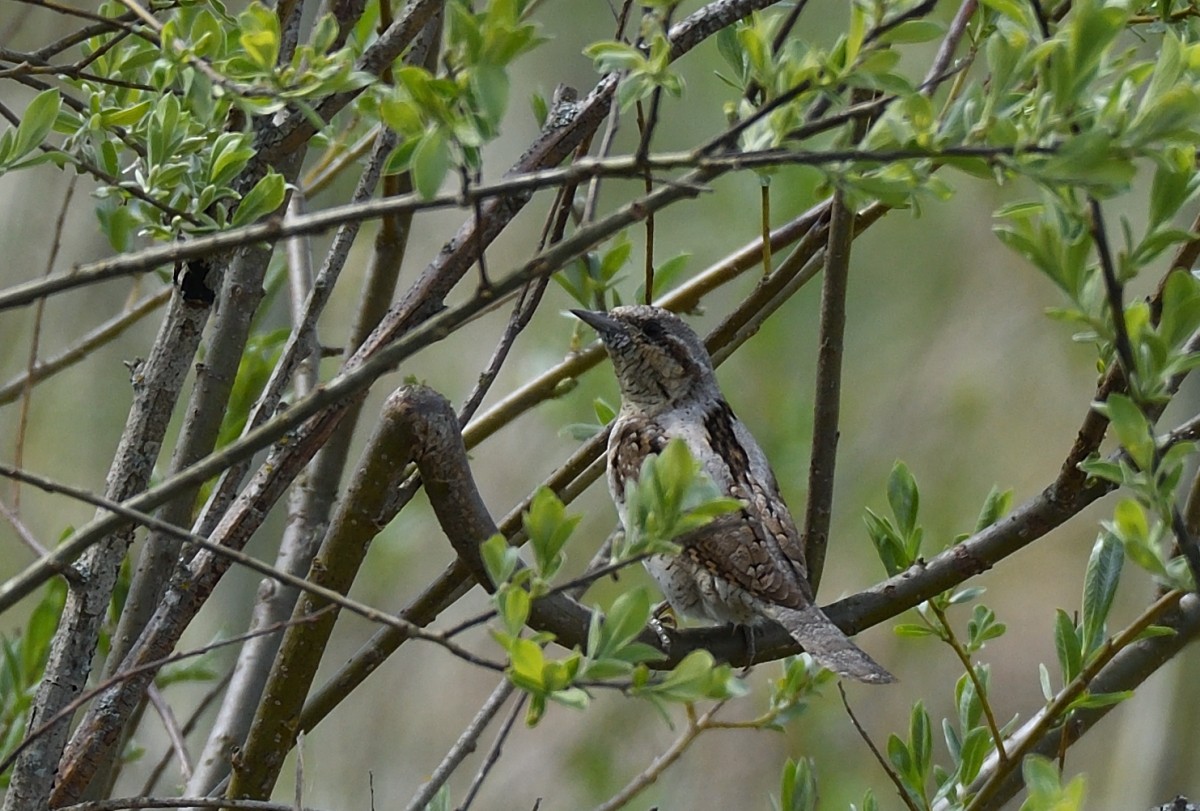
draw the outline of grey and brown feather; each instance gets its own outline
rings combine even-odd
[[[678,317],[662,308],[640,305],[617,307],[607,313],[573,310],[574,314],[596,330],[611,357],[622,394],[622,406],[611,432],[608,449],[608,484],[623,524],[628,520],[624,507],[625,482],[636,477],[646,456],[660,452],[671,438],[682,438],[705,472],[723,493],[743,501],[744,507],[678,539],[683,551],[677,556],[654,556],[645,563],[676,613],[719,622],[753,626],[770,620],[781,624],[820,664],[844,676],[871,683],[888,683],[895,679],[854,644],[814,604],[799,533],[761,448],[726,402],[716,382],[712,362],[700,338]]]

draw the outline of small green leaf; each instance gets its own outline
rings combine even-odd
[[[233,227],[251,224],[263,216],[275,211],[283,203],[286,193],[286,186],[283,176],[272,171],[257,182],[254,186],[242,199],[233,215],[232,222]]]
[[[986,588],[982,587],[967,587],[951,595],[948,602],[949,605],[957,605],[967,603],[973,601],[986,592]]]
[[[1055,692],[1052,685],[1048,668],[1043,664],[1039,663],[1039,679],[1044,699],[1048,702],[1052,701],[1055,695]]]
[[[510,662],[510,678],[517,687],[533,692],[538,692],[543,690],[545,686],[543,675],[545,661],[543,649],[530,639],[516,639],[509,650]]]
[[[932,730],[928,713],[924,710],[923,702],[919,701],[913,706],[910,716],[909,739],[909,750],[912,755],[915,773],[923,779],[928,775],[932,754]]]
[[[449,141],[441,130],[432,130],[424,135],[417,143],[412,155],[410,170],[414,187],[423,199],[431,199],[436,195],[449,168],[451,155]]]
[[[502,534],[497,533],[479,546],[482,560],[493,585],[498,586],[508,582],[516,568],[519,558],[516,550],[512,548]]]
[[[1079,675],[1082,665],[1082,656],[1080,643],[1075,626],[1068,614],[1060,608],[1056,610],[1055,646],[1063,676],[1064,682],[1069,682]]]
[[[593,410],[598,422],[602,425],[606,425],[616,417],[616,411],[611,405],[601,398],[596,398],[593,402]]]
[[[479,102],[479,106],[488,122],[494,127],[498,126],[507,108],[509,91],[509,78],[503,67],[489,64],[480,64],[473,69],[471,77],[472,88]]]
[[[1013,493],[1012,489],[1001,491],[994,485],[989,492],[976,523],[974,531],[978,533],[1000,520],[1011,508]]]
[[[984,6],[993,10],[1017,23],[1023,27],[1027,24],[1026,12],[1027,6],[1017,0],[982,0]]]
[[[274,70],[279,56],[280,36],[279,22],[275,13],[258,2],[253,2],[239,17],[239,41],[247,57],[254,66],[264,73]]]
[[[504,624],[505,630],[510,636],[516,636],[523,628],[528,618],[532,603],[532,598],[525,588],[509,586],[498,590],[496,597],[498,613]]]
[[[927,42],[941,37],[945,31],[945,25],[937,21],[916,19],[904,22],[889,31],[881,37],[878,41],[895,44],[906,44]]]
[[[1095,709],[1115,705],[1133,697],[1134,691],[1124,691],[1104,693],[1093,693],[1086,691],[1069,704],[1068,710],[1081,709]]]
[[[901,535],[907,538],[911,535],[915,527],[919,506],[919,494],[915,480],[906,465],[897,460],[889,477],[887,488],[888,500]]]
[[[610,656],[635,639],[646,625],[650,615],[650,600],[645,590],[639,588],[621,595],[613,603],[602,626],[598,650],[588,652],[598,657]]]
[[[970,784],[978,775],[986,756],[994,747],[992,738],[985,727],[974,727],[965,737],[962,744],[959,771],[960,777],[963,784]]]
[[[906,637],[938,636],[937,632],[925,625],[908,623],[906,624],[897,624],[893,629],[894,633],[899,636]]]
[[[1124,551],[1121,542],[1108,532],[1102,532],[1095,543],[1089,559],[1085,576],[1082,611],[1084,649],[1089,654],[1100,646],[1106,631],[1106,622],[1114,599],[1124,561]]]
[[[597,72],[604,73],[632,70],[645,65],[646,60],[641,51],[629,45],[613,41],[595,43],[585,48],[583,54],[594,61]]]
[[[1149,423],[1139,407],[1126,395],[1114,393],[1110,395],[1105,402],[1096,406],[1111,422],[1118,439],[1139,469],[1148,470],[1153,462],[1154,442]]]
[[[57,88],[40,92],[27,106],[17,128],[15,137],[7,157],[7,161],[14,161],[24,156],[40,145],[53,127],[61,104],[61,99]]]
[[[562,563],[562,549],[582,516],[567,516],[562,502],[549,488],[543,486],[538,489],[531,502],[529,510],[523,515],[523,524],[534,552],[536,568],[543,578],[551,578]]]
[[[115,108],[104,111],[101,115],[101,123],[107,127],[126,127],[141,121],[144,116],[149,112],[152,106],[152,102],[148,100],[126,108]]]

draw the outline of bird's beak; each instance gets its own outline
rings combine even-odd
[[[601,336],[621,332],[623,328],[619,321],[606,313],[602,312],[575,309],[569,311],[584,322],[595,329]]]

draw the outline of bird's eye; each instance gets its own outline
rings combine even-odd
[[[666,333],[661,323],[654,321],[646,321],[641,326],[643,334],[652,341],[659,342],[665,337]]]

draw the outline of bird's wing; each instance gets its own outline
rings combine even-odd
[[[675,539],[682,547],[681,555],[687,555],[714,575],[734,584],[761,600],[784,607],[799,609],[812,604],[803,580],[799,579],[791,568],[777,564],[777,544],[770,541],[764,526],[745,510],[720,517],[702,527]]]
[[[728,465],[729,494],[743,501],[746,505],[739,519],[747,528],[734,533],[737,542],[755,548],[751,555],[763,555],[766,559],[760,565],[763,571],[773,562],[775,572],[769,579],[778,579],[780,584],[770,586],[766,591],[779,596],[767,598],[773,602],[792,607],[812,604],[813,600],[809,584],[803,547],[797,527],[784,501],[763,452],[747,429],[740,424],[727,404],[722,401],[705,414],[704,421],[707,436],[713,451],[711,457],[723,460]]]

